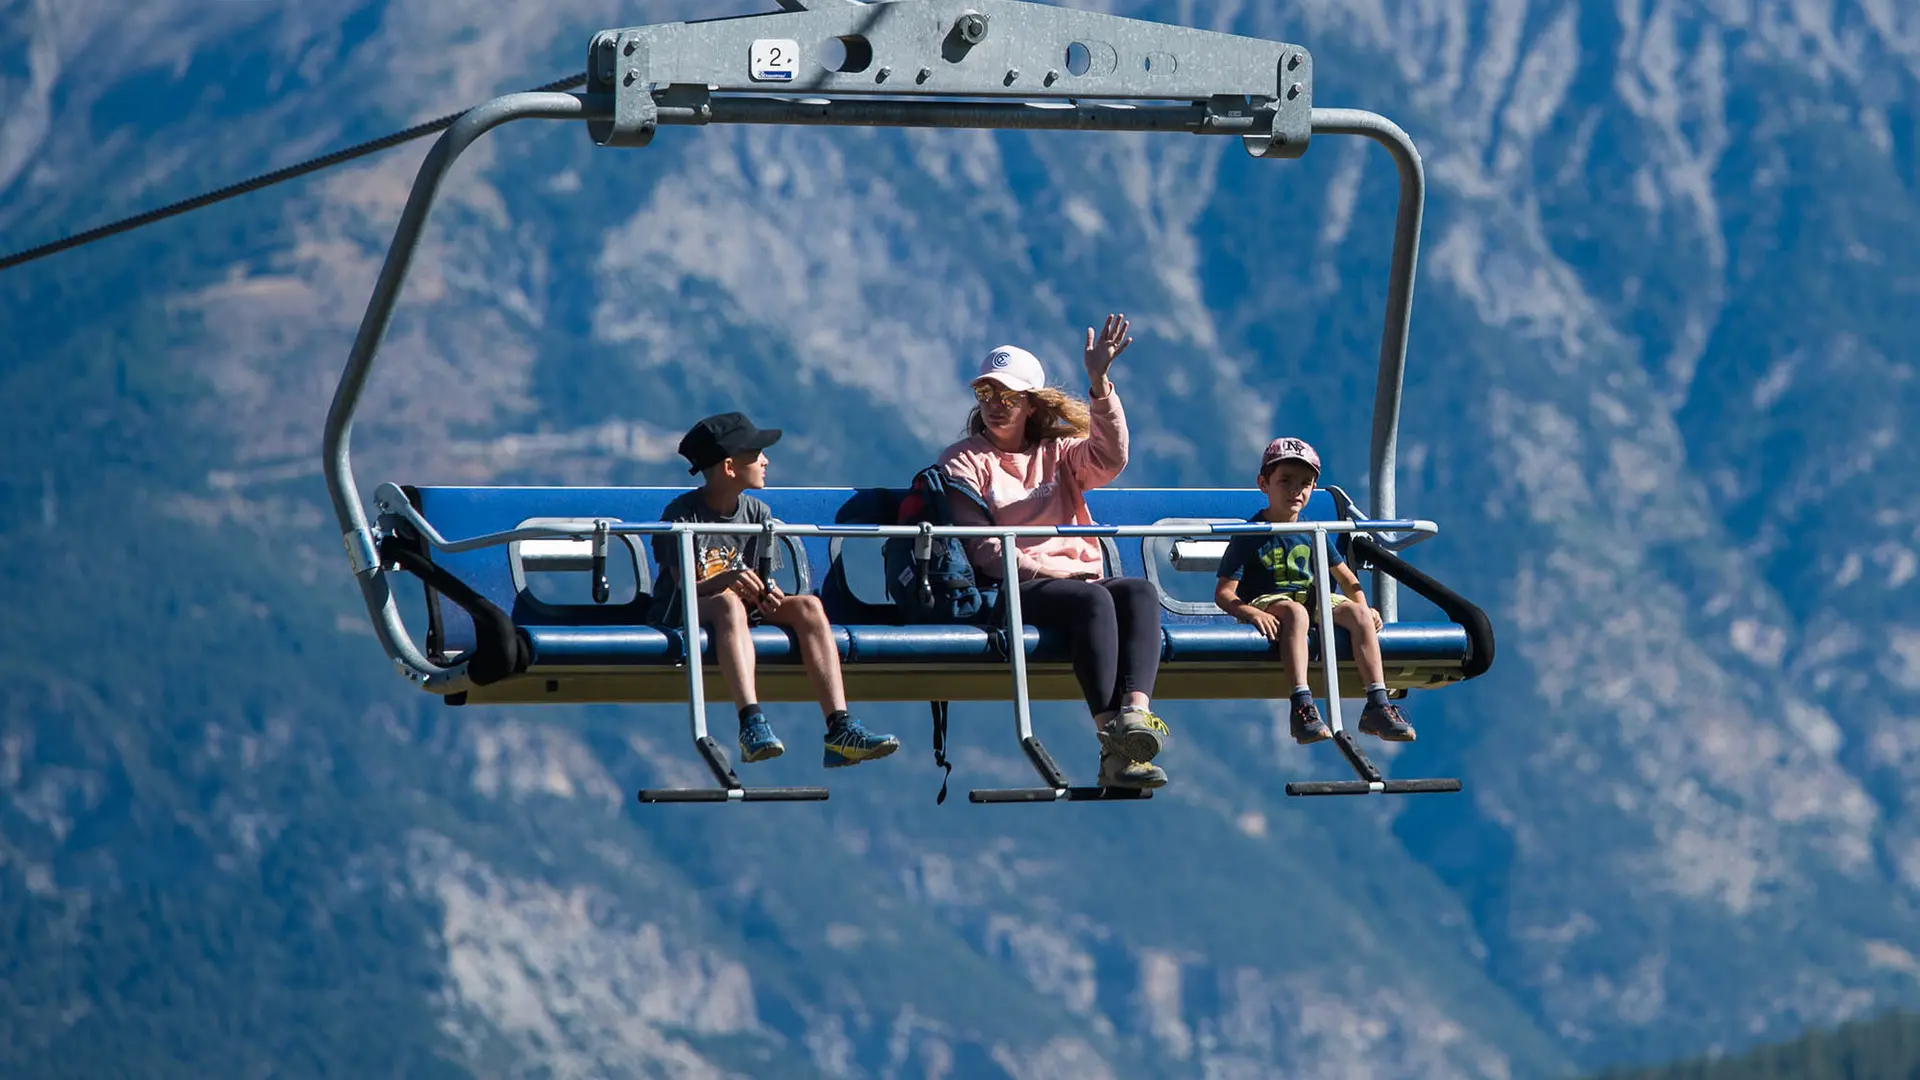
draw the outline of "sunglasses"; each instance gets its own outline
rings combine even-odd
[[[983,384],[973,388],[977,401],[982,405],[997,402],[1006,408],[1017,408],[1026,402],[1027,396],[1026,392],[1000,388],[990,384]]]

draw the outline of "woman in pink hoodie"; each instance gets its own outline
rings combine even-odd
[[[1120,399],[1108,375],[1112,363],[1132,342],[1124,315],[1109,315],[1100,334],[1088,327],[1084,355],[1090,399],[1086,404],[1045,383],[1044,369],[1032,352],[1013,346],[997,346],[983,361],[972,386],[979,403],[968,421],[969,437],[944,449],[938,464],[982,495],[992,520],[968,520],[963,499],[954,501],[956,525],[1093,525],[1083,494],[1114,480],[1127,464],[1129,436]],[[1101,545],[1094,537],[1021,537],[1015,548],[1024,621],[1065,631],[1070,637],[1073,669],[1094,720],[1101,746],[1100,784],[1111,787],[1157,788],[1167,782],[1164,770],[1150,763],[1164,745],[1167,727],[1149,708],[1162,645],[1159,599],[1153,584],[1141,578],[1105,577]],[[966,542],[976,575],[998,582],[1005,575],[1001,540],[992,537]]]

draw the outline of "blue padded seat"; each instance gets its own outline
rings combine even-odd
[[[645,625],[649,598],[643,592],[627,604],[558,607],[540,603],[515,585],[511,555],[504,546],[457,553],[432,551],[433,563],[503,610],[527,639],[531,655],[523,686],[510,682],[474,690],[474,700],[675,700],[686,656],[680,629]],[[827,605],[839,656],[848,669],[849,685],[892,694],[997,694],[1007,661],[1002,632],[986,625],[903,625],[885,596],[854,595],[853,581],[872,591],[880,546],[871,540],[848,548],[814,536],[791,541],[802,549],[783,574]],[[1176,585],[1191,601],[1167,599],[1162,618],[1162,676],[1201,697],[1264,692],[1268,666],[1279,659],[1271,642],[1211,606],[1211,574],[1186,570]],[[448,538],[462,538],[511,528],[528,519],[609,517],[628,522],[652,521],[681,488],[450,488],[410,488],[416,507]],[[1491,638],[1479,657],[1468,626],[1451,621],[1392,624],[1381,633],[1382,657],[1394,685],[1440,685],[1479,673],[1491,657]],[[1241,521],[1265,502],[1257,490],[1105,489],[1088,493],[1094,519],[1107,524],[1145,524],[1169,518]],[[861,524],[864,504],[886,502],[866,489],[778,488],[758,491],[782,521]],[[758,661],[768,668],[763,700],[812,700],[794,641],[784,629],[762,625],[751,634]],[[1065,634],[1027,625],[1023,642],[1026,657],[1054,674],[1036,676],[1035,693],[1066,699],[1079,695],[1064,669],[1072,654]],[[474,624],[460,607],[429,588],[429,654],[454,657],[475,648]],[[1111,549],[1112,573],[1152,577],[1145,550],[1138,539],[1122,539]],[[1326,520],[1338,517],[1330,494],[1316,490],[1305,517]],[[1352,662],[1347,633],[1335,634],[1340,660]],[[700,633],[704,663],[715,665],[711,635]],[[635,540],[654,577],[649,544]],[[1318,633],[1310,638],[1310,656],[1319,662]]]
[[[534,652],[533,669],[683,663],[682,632],[646,626],[527,626]],[[840,657],[846,663],[882,663],[1004,661],[1004,654],[987,628],[967,625],[833,627]],[[1274,655],[1275,646],[1249,625],[1175,625],[1164,627],[1163,661],[1176,662],[1251,660]],[[1398,623],[1380,633],[1382,660],[1387,663],[1464,661],[1468,648],[1466,629],[1450,623]],[[762,625],[752,631],[757,658],[766,663],[799,663],[799,655],[789,634],[777,628]],[[1066,636],[1028,626],[1023,636],[1027,655],[1034,660],[1065,661],[1071,658]],[[1342,661],[1352,660],[1349,634],[1340,630],[1335,638]],[[703,660],[716,661],[709,633],[701,631]],[[1312,657],[1319,658],[1318,632],[1310,637]]]
[[[917,661],[997,661],[1003,658],[1002,652],[994,646],[994,635],[985,627],[969,625],[906,625],[902,626],[855,626],[847,628],[852,644],[852,663],[880,662],[909,663]]]
[[[592,626],[578,627],[556,626],[525,626],[533,651],[529,671],[565,666],[612,666],[626,664],[668,665],[679,663],[683,655],[681,635],[670,635],[659,629],[647,626]]]
[[[1170,624],[1163,630],[1168,643],[1163,658],[1170,663],[1188,662],[1250,660],[1277,655],[1276,646],[1252,626],[1235,622],[1221,625]],[[1460,662],[1467,658],[1468,638],[1465,628],[1453,623],[1397,623],[1386,626],[1379,635],[1382,659],[1388,665],[1411,663]],[[1350,634],[1338,628],[1335,635],[1339,659],[1352,661]],[[1309,635],[1310,659],[1319,660],[1321,636],[1317,629]]]
[[[560,667],[608,667],[626,665],[676,665],[684,662],[683,632],[647,626],[535,626],[524,626],[533,647],[533,670]],[[1002,636],[981,625],[833,626],[840,659],[845,663],[1004,662],[1006,652],[996,644]],[[776,627],[760,626],[751,631],[757,658],[764,663],[800,663],[800,656],[790,635]],[[1070,657],[1070,643],[1064,635],[1028,626],[1023,636],[1028,658],[1039,661],[1064,661]],[[709,663],[717,661],[708,631],[701,629],[702,659]]]
[[[851,663],[879,662],[910,663],[917,661],[959,662],[976,661],[1002,662],[1007,658],[1004,649],[997,643],[1005,636],[986,626],[933,624],[929,625],[865,625],[844,628],[852,640]],[[1033,660],[1047,662],[1064,662],[1070,659],[1070,641],[1066,634],[1029,625],[1022,628],[1026,655]]]
[[[569,667],[614,667],[626,665],[677,665],[685,661],[684,632],[649,626],[527,626],[526,630],[534,651],[529,671]],[[759,662],[775,664],[800,664],[802,656],[788,632],[773,626],[757,626],[750,633]],[[847,628],[833,627],[837,650],[843,662],[850,659],[850,638]],[[710,664],[717,662],[710,633],[703,628],[700,634],[702,660]]]

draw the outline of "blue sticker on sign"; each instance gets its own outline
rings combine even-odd
[[[796,77],[799,52],[798,43],[792,40],[761,39],[753,42],[750,53],[749,74],[752,81],[791,81]]]

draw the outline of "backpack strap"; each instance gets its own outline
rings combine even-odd
[[[940,525],[948,525],[952,523],[949,495],[950,478],[939,466],[931,466],[922,471],[918,479],[925,491],[925,503],[921,520]]]
[[[946,476],[938,466],[928,466],[914,478],[913,487],[923,493],[918,524],[951,524],[944,482]],[[931,607],[933,600],[930,572],[933,542],[932,537],[924,530],[914,543],[914,558],[917,594],[923,607]]]
[[[983,518],[991,521],[993,516],[983,496],[968,482],[943,471],[941,475],[942,482],[942,510],[946,515],[946,522],[951,522],[951,502],[954,497],[964,499],[975,507]]]
[[[947,796],[948,782],[952,767],[946,756],[945,749],[949,703],[945,701],[934,701],[930,703],[933,721],[933,748],[936,764],[945,770],[941,788],[936,799],[936,805],[943,804]]]
[[[921,534],[914,539],[913,554],[915,570],[916,594],[923,608],[931,608],[934,601],[931,579],[931,565],[934,541],[931,531],[931,523],[921,522]]]
[[[964,500],[976,510],[981,519],[992,523],[994,516],[986,501],[967,480],[954,476],[937,466],[929,470],[937,473],[940,487],[942,522],[952,523],[952,505],[955,500]],[[989,625],[1000,618],[999,607],[1004,597],[1004,583],[996,584],[988,580],[980,580],[977,585],[984,603],[979,616]],[[995,636],[995,642],[1005,656],[1006,635],[1003,628],[988,630]]]

